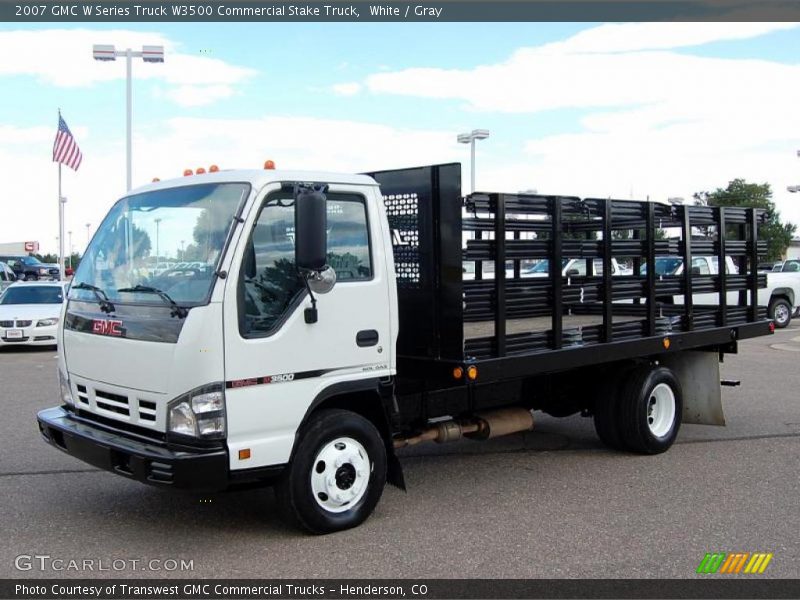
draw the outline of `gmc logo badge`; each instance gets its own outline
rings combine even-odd
[[[123,335],[122,322],[121,320],[105,320],[95,319],[92,323],[92,332],[99,335],[116,336],[118,337]]]

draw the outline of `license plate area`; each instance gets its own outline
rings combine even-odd
[[[23,339],[23,330],[19,329],[10,329],[6,331],[5,336],[6,339]]]

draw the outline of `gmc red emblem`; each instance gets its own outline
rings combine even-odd
[[[92,323],[92,332],[99,335],[116,336],[123,336],[122,324],[122,320],[107,320],[95,319]]]

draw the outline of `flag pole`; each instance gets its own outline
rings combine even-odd
[[[65,200],[62,195],[62,179],[61,175],[62,165],[59,161],[58,166],[58,190],[59,212],[59,274],[61,282],[65,279],[64,266],[64,206]]]

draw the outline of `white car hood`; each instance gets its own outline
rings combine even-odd
[[[19,319],[22,320],[33,320],[59,317],[62,306],[61,304],[11,304],[9,305],[0,305],[0,321]]]

